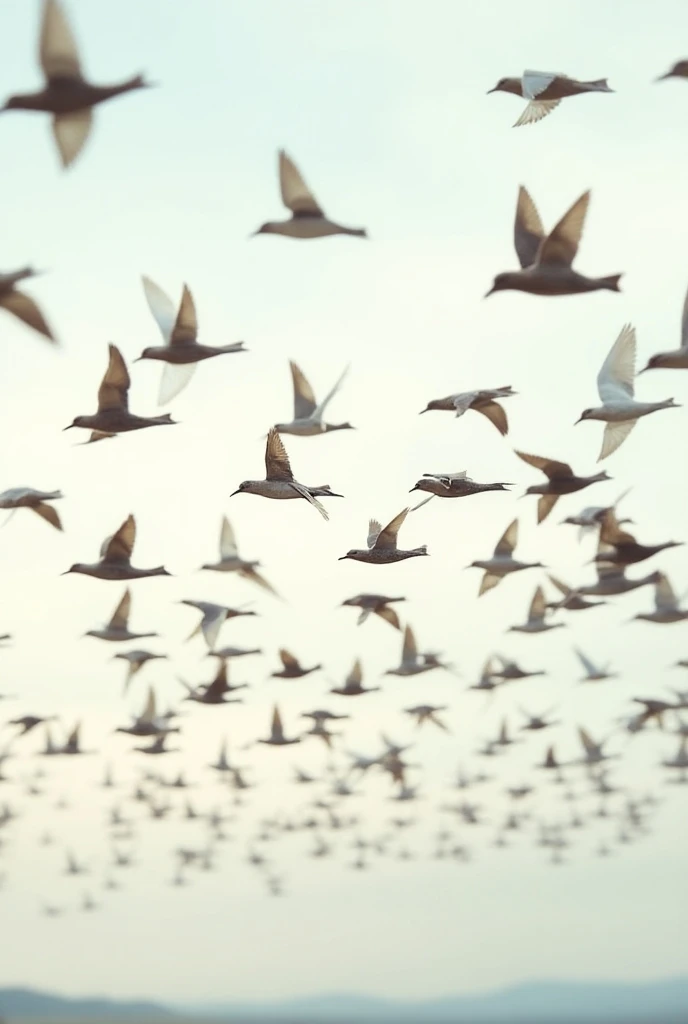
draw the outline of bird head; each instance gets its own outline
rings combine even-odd
[[[584,410],[581,414],[579,418],[574,425],[582,421],[594,418],[594,409],[589,408]]]
[[[87,424],[83,421],[88,417],[80,416],[76,416],[70,425],[62,429],[65,431],[74,427],[87,427]]]

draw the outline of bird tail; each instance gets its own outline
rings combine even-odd
[[[608,86],[608,82],[606,78],[602,79],[590,81],[586,83],[590,89],[597,91],[610,92],[615,92]]]
[[[420,555],[428,555],[427,545],[423,545],[412,550],[414,553]]]
[[[623,274],[616,274],[615,275],[611,275],[599,279],[599,283],[600,287],[616,292],[620,292],[619,282]]]

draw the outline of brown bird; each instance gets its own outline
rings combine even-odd
[[[586,477],[579,477],[574,474],[570,465],[543,457],[532,455],[515,450],[516,455],[528,464],[542,471],[548,477],[548,483],[530,486],[525,493],[541,495],[538,504],[537,520],[539,524],[544,521],[553,509],[560,496],[574,493],[585,488],[594,483],[611,479],[605,471]]]
[[[643,545],[638,543],[633,535],[627,531],[621,529],[613,510],[608,510],[603,517],[600,534],[600,547],[593,561],[624,567],[644,560],[664,550],[682,545],[684,543],[671,541],[653,545]]]
[[[393,602],[406,601],[405,597],[387,597],[383,595],[371,594],[361,594],[342,602],[342,606],[348,606],[357,607],[361,609],[357,624],[363,624],[372,612],[377,615],[398,630],[401,628],[399,619],[395,610],[387,606]]]
[[[456,417],[460,417],[467,411],[472,409],[484,415],[502,435],[508,434],[508,421],[506,413],[497,400],[510,397],[516,394],[509,385],[502,388],[478,390],[469,392],[453,394],[441,399],[431,400],[421,414],[431,411],[447,411],[454,412]]]
[[[362,667],[360,659],[356,659],[351,670],[342,686],[331,688],[330,692],[338,695],[349,696],[355,696],[370,692],[378,691],[381,687],[372,687],[366,688],[362,686],[363,674]]]
[[[49,340],[55,342],[56,340],[41,311],[33,299],[15,287],[18,282],[35,276],[38,273],[28,266],[14,272],[0,275],[0,307],[18,319],[43,335]]]
[[[605,289],[618,292],[621,273],[600,278],[589,278],[575,271],[572,266],[578,250],[591,193],[585,192],[558,222],[549,235],[545,235],[541,220],[532,198],[524,187],[520,185],[514,230],[514,243],[522,270],[498,274],[486,297],[500,290],[517,290],[543,296],[570,295]]]
[[[301,678],[309,674],[322,668],[321,664],[316,665],[309,668],[303,668],[297,658],[285,649],[280,649],[278,653],[283,666],[281,670],[275,671],[270,674],[273,677],[290,679]]]
[[[258,742],[265,745],[273,745],[278,746],[291,745],[300,742],[300,736],[292,739],[287,739],[284,735],[283,727],[279,710],[277,705],[274,705],[271,723],[271,731],[269,739],[259,739]]]
[[[132,566],[130,561],[136,537],[136,523],[133,515],[129,515],[114,535],[105,538],[100,550],[100,560],[94,564],[75,563],[63,574],[80,573],[106,580],[130,580],[154,576],[171,575],[162,565],[151,569],[138,569]]]
[[[18,110],[45,112],[53,115],[52,127],[63,168],[71,165],[85,144],[92,126],[92,108],[98,104],[129,91],[145,88],[151,85],[139,74],[121,83],[102,86],[91,84],[83,75],[76,43],[59,0],[44,0],[39,49],[39,60],[46,81],[42,89],[34,93],[12,95],[6,102],[1,111]]]

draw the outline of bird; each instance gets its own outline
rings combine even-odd
[[[467,476],[466,470],[461,472],[431,474],[426,472],[410,491],[412,493],[417,490],[428,492],[433,496],[451,498],[468,496],[489,491],[507,491],[511,484],[505,483],[493,483],[485,484],[477,483]]]
[[[34,300],[28,295],[15,287],[19,282],[37,276],[38,272],[28,266],[9,273],[0,273],[0,307],[13,316],[38,332],[51,342],[56,343],[56,339],[41,310]]]
[[[69,167],[80,153],[91,131],[94,105],[130,91],[151,87],[141,74],[114,85],[94,85],[84,77],[76,43],[62,6],[58,0],[43,0],[39,50],[39,60],[45,79],[44,87],[35,93],[11,95],[0,110],[19,110],[45,112],[53,115],[52,128],[63,168]]]
[[[131,606],[131,592],[128,587],[123,595],[106,627],[102,629],[90,630],[84,635],[100,639],[105,641],[116,642],[128,641],[158,636],[156,632],[137,633],[129,631],[128,624]]]
[[[563,627],[566,623],[546,623],[545,618],[547,609],[543,590],[539,585],[535,592],[529,608],[528,617],[527,621],[521,625],[509,627],[509,631],[513,631],[533,634],[548,631],[556,628]]]
[[[401,662],[397,668],[386,670],[385,674],[390,674],[398,676],[411,676],[429,671],[440,666],[434,658],[429,658],[425,655],[418,653],[415,635],[411,627],[407,625],[405,629],[403,638]]]
[[[584,749],[585,753],[582,763],[588,765],[594,765],[610,759],[613,755],[604,754],[603,748],[606,740],[595,742],[585,728],[579,727],[578,732],[579,738]]]
[[[158,755],[175,752],[177,748],[172,749],[167,747],[167,732],[162,732],[157,734],[149,745],[145,747],[137,746],[132,749],[148,755]]]
[[[410,510],[407,506],[383,528],[379,521],[373,519],[369,520],[369,526],[366,549],[350,549],[345,555],[340,556],[339,560],[351,559],[372,564],[388,564],[419,556],[426,556],[428,553],[426,545],[406,550],[402,550],[397,547],[397,535]]]
[[[598,563],[603,563],[623,567],[643,561],[662,551],[682,545],[683,542],[670,541],[652,545],[645,545],[639,544],[631,533],[621,529],[613,509],[604,514],[600,534],[600,543],[594,561]]]
[[[8,721],[8,725],[20,727],[21,731],[18,735],[22,736],[27,734],[43,723],[56,720],[56,716],[47,716],[25,715],[24,716]]]
[[[688,290],[684,299],[681,322],[681,345],[678,349],[653,355],[640,373],[653,369],[688,369]],[[684,62],[687,69],[688,62]]]
[[[292,378],[294,401],[294,414],[292,422],[275,424],[275,429],[279,432],[305,437],[316,436],[329,432],[346,429],[354,429],[351,423],[330,424],[323,422],[323,416],[327,407],[340,388],[349,370],[347,366],[323,401],[317,404],[312,388],[302,371],[293,360],[289,364]]]
[[[270,737],[267,739],[259,739],[258,742],[265,745],[281,746],[297,744],[301,741],[300,737],[296,737],[289,739],[285,737],[281,718],[278,706],[274,704],[271,724]]]
[[[379,691],[381,687],[369,687],[367,688],[362,685],[363,675],[361,660],[357,658],[354,663],[342,686],[330,688],[330,692],[334,694],[345,696],[358,696],[370,692]]]
[[[214,652],[221,627],[225,621],[241,616],[257,616],[254,610],[238,609],[208,602],[186,599],[179,602],[201,612],[202,618],[187,639],[187,642],[200,633],[202,633],[210,652]]]
[[[161,425],[171,425],[175,423],[169,414],[153,417],[140,417],[129,412],[128,403],[128,393],[131,382],[125,362],[118,348],[114,344],[109,344],[109,358],[108,367],[98,390],[98,410],[96,414],[82,415],[76,417],[64,430],[80,427],[103,434],[114,434]]]
[[[426,722],[430,722],[444,731],[449,731],[447,726],[437,716],[438,713],[446,710],[446,706],[420,705],[404,709],[405,713],[415,718],[417,727],[421,726]]]
[[[367,238],[367,233],[365,229],[347,227],[330,220],[325,214],[292,159],[281,149],[278,154],[278,163],[280,190],[283,204],[291,212],[291,217],[283,221],[268,221],[255,231],[254,235],[271,233],[298,239],[312,239],[341,234]]]
[[[133,678],[143,667],[147,663],[154,660],[167,658],[167,655],[153,653],[143,650],[134,650],[126,652],[117,653],[112,658],[127,661],[127,673],[124,686],[124,693],[126,693],[130,683]]]
[[[240,558],[235,534],[227,517],[223,517],[221,525],[220,542],[220,560],[215,563],[207,563],[201,566],[201,569],[221,572],[235,572],[240,576],[278,597],[279,595],[272,585],[257,571],[259,561],[248,561]]]
[[[588,609],[599,606],[607,602],[594,602],[586,600],[578,591],[571,588],[556,578],[548,574],[548,578],[554,587],[563,595],[562,599],[556,602],[548,602],[547,607],[554,610],[560,609],[564,609],[568,611],[576,611]]]
[[[525,70],[520,78],[502,77],[493,89],[488,90],[488,94],[499,91],[514,94],[530,101],[513,126],[519,126],[536,123],[554,110],[564,98],[593,92],[610,93],[615,92],[608,85],[607,79],[580,81],[569,77],[563,74]]]
[[[136,538],[136,522],[133,515],[129,515],[116,532],[104,540],[100,550],[100,560],[95,563],[74,563],[63,575],[70,573],[79,573],[106,580],[122,581],[155,576],[167,576],[171,575],[162,565],[151,569],[139,569],[132,566],[130,561]]]
[[[29,508],[56,529],[62,531],[63,527],[58,512],[48,503],[64,497],[61,491],[44,492],[27,487],[16,487],[0,493],[0,509],[6,509],[15,510],[21,508]]]
[[[595,566],[598,577],[596,583],[577,587],[575,592],[584,596],[614,596],[629,592],[646,585],[656,584],[659,574],[654,572],[636,580],[626,577],[624,565],[605,564],[601,561],[595,561]],[[602,558],[613,555],[614,549],[611,545],[600,542],[598,546],[598,555]]]
[[[594,483],[611,479],[605,471],[586,477],[580,477],[575,475],[569,464],[543,457],[533,455],[516,450],[515,454],[523,461],[533,467],[542,471],[548,479],[547,484],[531,485],[525,493],[542,495],[538,500],[537,517],[538,524],[542,523],[552,511],[560,496],[574,493],[589,486]]]
[[[501,668],[492,668],[492,673],[493,677],[502,681],[513,681],[545,675],[546,673],[542,670],[531,671],[522,669],[516,662],[499,654],[495,654],[492,660],[501,663]]]
[[[160,386],[158,404],[163,405],[175,398],[189,383],[199,362],[220,355],[246,351],[243,341],[215,347],[197,343],[198,325],[195,304],[188,286],[184,283],[181,301],[178,310],[166,293],[145,274],[142,279],[145,296],[150,310],[162,334],[164,345],[146,347],[136,361],[147,360],[162,361],[165,365]]]
[[[688,60],[679,60],[665,73],[657,77],[654,81],[659,81],[671,78],[688,78]]]
[[[519,271],[501,273],[497,275],[486,297],[499,290],[516,290],[543,296],[572,295],[599,290],[619,291],[620,273],[599,278],[586,277],[573,269],[572,264],[576,257],[591,193],[585,192],[573,205],[546,236],[534,202],[525,188],[520,185],[514,231],[514,243],[521,267]]]
[[[146,703],[140,715],[134,716],[131,726],[118,726],[115,731],[139,737],[153,737],[180,730],[176,727],[171,727],[168,722],[157,713],[157,703],[153,687],[149,687]]]
[[[431,400],[421,414],[431,411],[447,411],[454,412],[456,417],[460,417],[467,411],[471,409],[481,413],[492,423],[503,437],[509,432],[507,415],[497,399],[504,399],[517,394],[510,385],[500,388],[478,390],[453,394],[441,399]]]
[[[541,562],[525,563],[514,559],[513,554],[518,542],[518,522],[516,518],[507,528],[497,543],[492,557],[485,560],[477,560],[471,563],[470,567],[484,569],[484,575],[481,582],[478,597],[497,586],[503,577],[511,573],[531,568],[544,568]]]
[[[688,610],[679,609],[679,601],[676,596],[668,578],[665,574],[660,572],[655,584],[655,611],[648,613],[639,613],[634,616],[634,620],[648,621],[660,624],[669,624],[688,620]]]
[[[601,525],[605,513],[610,510],[615,510],[625,496],[630,492],[631,488],[628,488],[619,496],[613,504],[605,506],[588,506],[581,510],[577,515],[567,516],[561,523],[566,524],[574,525],[579,527],[579,539],[581,539],[589,532],[597,530]],[[627,518],[619,521],[621,523],[632,523],[632,520]]]
[[[273,427],[268,431],[265,456],[266,474],[265,480],[244,480],[230,496],[240,493],[250,493],[273,499],[289,499],[304,498],[316,507],[325,520],[330,519],[327,511],[317,499],[321,497],[344,497],[332,491],[329,485],[310,487],[296,481],[292,472],[288,456],[278,431]]]
[[[228,678],[227,662],[222,660],[215,676],[209,684],[198,687],[191,687],[182,680],[180,680],[187,690],[186,700],[207,704],[224,704],[242,702],[240,698],[232,698],[227,695],[237,690],[246,688],[249,684],[230,684]]]
[[[639,402],[634,400],[634,386],[636,351],[636,331],[631,325],[625,324],[600,369],[597,379],[598,393],[603,404],[598,407],[585,409],[576,423],[586,420],[600,420],[606,423],[601,451],[597,461],[602,461],[618,449],[641,417],[660,410],[679,407],[673,398],[658,402]]]
[[[603,666],[599,666],[593,663],[580,649],[573,648],[582,665],[586,675],[579,681],[584,682],[597,682],[606,680],[614,677],[618,674],[609,671],[609,664]]]
[[[271,677],[290,679],[303,678],[303,677],[321,669],[322,665],[318,664],[308,668],[304,668],[296,657],[287,650],[282,647],[278,652],[283,668],[271,673]]]
[[[523,708],[519,708],[520,712],[526,717],[526,722],[520,728],[525,731],[539,731],[559,723],[548,718],[554,709],[553,707],[542,713],[534,715]]]
[[[371,613],[377,615],[396,629],[401,630],[399,618],[395,610],[389,607],[390,603],[405,601],[406,597],[391,597],[375,594],[359,594],[342,602],[342,606],[356,607],[360,609],[360,614],[357,621],[357,625],[363,624]]]

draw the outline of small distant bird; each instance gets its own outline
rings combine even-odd
[[[325,411],[330,402],[339,390],[349,370],[348,365],[323,401],[317,405],[312,387],[299,367],[294,361],[289,362],[292,377],[294,404],[294,414],[292,422],[275,424],[277,432],[306,437],[344,429],[354,429],[349,422],[338,424],[329,424],[322,421]]]
[[[525,724],[521,726],[521,729],[527,731],[539,731],[559,723],[549,719],[549,715],[554,711],[553,707],[540,714],[533,715],[522,707],[520,711],[526,719]]]
[[[619,496],[613,504],[605,506],[590,506],[583,508],[579,514],[568,516],[561,523],[566,524],[574,525],[579,527],[579,539],[581,539],[588,533],[597,530],[601,525],[603,519],[606,512],[611,510],[615,510],[625,496],[630,492],[631,488],[628,488]],[[627,518],[619,521],[622,523],[629,523],[633,521]]]
[[[234,531],[227,518],[223,517],[221,526],[220,543],[220,560],[215,563],[207,563],[200,567],[204,570],[209,570],[221,572],[236,572],[243,578],[257,585],[278,597],[278,593],[272,586],[257,570],[261,562],[244,560],[239,555],[238,547]]]
[[[637,402],[634,398],[634,388],[636,349],[636,330],[628,324],[623,327],[602,366],[597,379],[598,391],[603,406],[585,409],[577,422],[585,420],[600,420],[606,423],[602,446],[598,462],[612,454],[623,442],[641,417],[660,410],[679,407],[673,398],[658,402]]]
[[[340,556],[339,560],[351,559],[372,564],[389,564],[417,556],[424,556],[428,554],[426,545],[421,546],[413,549],[401,550],[397,548],[397,535],[409,512],[410,508],[405,508],[391,521],[383,528],[379,521],[373,519],[369,520],[369,530],[367,540],[367,549],[350,549],[345,556]]]
[[[496,86],[487,93],[500,91],[520,96],[530,101],[513,126],[519,126],[536,123],[554,110],[564,98],[593,92],[610,93],[614,92],[608,85],[607,79],[580,81],[561,74],[526,70],[520,78],[507,77],[500,79]]]
[[[321,669],[322,665],[318,664],[309,668],[304,668],[295,656],[285,649],[281,648],[278,653],[283,667],[282,669],[271,673],[271,677],[290,679],[302,678],[311,673]]]
[[[156,735],[149,746],[143,747],[139,746],[132,748],[136,751],[149,755],[159,755],[174,752],[176,752],[177,748],[172,749],[167,747],[167,733],[163,732]]]
[[[613,509],[604,514],[600,535],[600,545],[594,560],[599,563],[604,563],[622,567],[642,561],[660,552],[677,546],[681,546],[683,542],[677,542],[671,541],[653,545],[643,545],[638,543],[633,535],[627,531],[621,529]]]
[[[164,345],[146,347],[136,361],[145,360],[157,360],[165,363],[159,394],[158,404],[163,405],[175,398],[189,383],[199,362],[219,355],[246,351],[243,341],[215,347],[197,343],[198,323],[194,301],[188,286],[184,283],[181,301],[178,309],[166,293],[147,276],[142,276],[142,282],[147,303],[163,337]]]
[[[149,687],[147,698],[143,710],[140,715],[134,717],[131,726],[117,727],[115,731],[139,737],[150,737],[171,732],[179,732],[179,727],[170,727],[168,721],[158,714],[155,693],[153,687]]]
[[[688,369],[688,291],[684,300],[681,324],[681,345],[679,349],[653,355],[644,369],[640,371],[642,373],[652,369],[660,368],[673,369]],[[684,62],[688,68],[688,62]]]
[[[127,661],[127,674],[124,686],[124,693],[126,694],[130,683],[134,676],[150,661],[158,659],[165,659],[168,655],[152,653],[144,650],[134,650],[116,654],[112,658]]]
[[[518,542],[518,520],[514,520],[508,527],[496,545],[493,556],[485,560],[477,560],[471,563],[470,567],[482,568],[484,572],[479,591],[479,596],[496,587],[503,577],[514,572],[530,568],[543,567],[541,563],[525,563],[514,559],[513,554]]]
[[[0,307],[53,342],[56,340],[40,309],[33,299],[15,287],[18,282],[38,275],[38,272],[28,266],[17,271],[4,274],[0,272]]]
[[[401,664],[396,668],[388,670],[384,673],[404,677],[423,673],[438,667],[442,667],[435,656],[425,653],[418,653],[415,636],[411,627],[407,625],[404,632],[402,649]]]
[[[589,601],[580,595],[578,591],[571,588],[551,575],[547,576],[552,584],[564,596],[561,600],[554,602],[548,602],[547,607],[553,610],[563,609],[569,611],[575,611],[584,610],[599,606],[605,603],[604,601],[598,602]]]
[[[106,538],[101,546],[99,561],[91,564],[83,563],[75,563],[63,574],[80,573],[106,580],[122,581],[155,576],[167,576],[171,575],[162,565],[151,569],[138,569],[132,566],[130,561],[136,538],[136,523],[133,515],[129,515],[116,533]]]
[[[440,720],[437,716],[438,713],[447,710],[446,706],[420,705],[404,709],[405,713],[415,718],[417,727],[421,726],[426,722],[430,722],[444,731],[449,731],[445,723]]]
[[[574,650],[582,665],[586,675],[581,680],[581,682],[594,682],[603,681],[614,677],[618,674],[609,671],[609,663],[603,666],[599,666],[595,664],[580,650],[576,648]]]
[[[430,474],[426,472],[410,491],[412,493],[417,490],[428,492],[433,496],[449,498],[464,497],[489,491],[507,491],[511,484],[503,483],[495,483],[485,484],[477,483],[467,476],[466,470],[461,472]]]
[[[39,725],[46,722],[56,720],[56,716],[43,716],[25,715],[16,719],[11,720],[6,724],[21,727],[20,736],[26,735]]]
[[[351,670],[347,676],[342,686],[331,688],[330,692],[338,695],[349,696],[357,696],[369,692],[379,691],[381,687],[369,687],[367,688],[362,685],[363,677],[363,673],[361,661],[357,658]]]
[[[607,564],[596,560],[596,570],[598,578],[596,583],[576,588],[577,593],[586,596],[614,596],[629,592],[640,587],[657,583],[659,574],[654,572],[635,580],[627,578],[625,574],[625,566],[621,565]],[[608,557],[614,557],[614,547],[601,541],[598,545],[597,555],[601,559]]]
[[[588,765],[594,765],[618,755],[609,755],[604,753],[603,749],[606,739],[599,742],[594,741],[585,728],[579,727],[578,732],[580,740],[585,752],[585,755],[582,763]]]
[[[175,423],[169,414],[153,417],[141,417],[128,412],[128,393],[131,382],[125,362],[118,348],[114,344],[109,344],[109,364],[98,391],[98,410],[96,414],[77,416],[65,430],[75,427],[80,427],[106,434],[114,434],[161,425],[171,425]]]
[[[542,670],[538,670],[532,671],[524,670],[514,661],[499,654],[495,654],[492,658],[501,664],[502,668],[493,668],[492,675],[497,678],[503,681],[513,681],[545,675],[546,673]]]
[[[401,628],[399,619],[395,610],[388,607],[389,604],[407,600],[403,597],[387,597],[383,595],[371,594],[361,594],[342,602],[342,606],[348,606],[357,607],[361,609],[357,624],[361,625],[372,613],[377,615],[398,630]]]
[[[325,520],[329,519],[329,515],[317,498],[322,497],[344,497],[332,491],[329,485],[310,487],[295,481],[288,456],[278,431],[274,427],[268,431],[265,456],[266,476],[264,480],[244,480],[232,494],[249,493],[273,499],[289,499],[304,498],[316,507]]]
[[[198,687],[192,687],[180,680],[187,690],[187,695],[185,699],[199,703],[215,705],[242,702],[241,698],[234,698],[227,696],[239,689],[247,688],[248,684],[230,684],[228,678],[227,661],[222,661],[214,678],[209,684]]]
[[[116,608],[110,621],[104,629],[90,630],[84,635],[112,642],[131,641],[137,639],[159,636],[154,632],[140,633],[131,632],[128,627],[131,605],[131,592],[128,587]]]
[[[549,746],[546,751],[545,757],[541,763],[537,767],[547,770],[560,770],[562,766],[561,762],[558,761],[555,754],[554,746]]]
[[[673,65],[669,71],[664,74],[659,76],[655,81],[659,81],[671,78],[688,78],[688,60],[680,60]]]
[[[192,607],[201,612],[202,618],[187,639],[189,641],[198,634],[202,634],[210,651],[214,653],[221,627],[225,621],[241,616],[257,616],[256,612],[252,610],[237,609],[208,602],[185,599],[179,603]]]
[[[483,414],[496,428],[504,437],[508,432],[508,421],[506,413],[497,400],[507,398],[516,394],[510,386],[495,389],[486,389],[454,394],[443,398],[430,401],[421,414],[431,411],[453,411],[458,418],[470,409]]]
[[[544,296],[571,295],[604,289],[618,292],[621,273],[599,278],[589,278],[575,271],[572,266],[582,234],[590,193],[586,192],[577,200],[546,237],[535,203],[522,185],[519,192],[514,232],[515,247],[522,270],[497,274],[488,296],[499,290],[516,290]]]
[[[271,233],[299,239],[312,239],[341,234],[367,238],[367,230],[346,227],[328,219],[296,166],[283,149],[279,153],[279,179],[282,202],[291,213],[291,217],[284,221],[270,221],[263,224],[254,234]]]
[[[211,657],[215,657],[227,660],[234,658],[238,658],[250,655],[263,653],[262,649],[258,648],[244,648],[231,645],[217,650],[209,651],[206,656]]]
[[[509,631],[515,631],[525,633],[540,633],[564,626],[564,623],[547,623],[545,619],[547,608],[544,595],[542,588],[538,586],[536,590],[529,609],[527,621],[523,625],[509,627]]]
[[[291,745],[300,742],[300,737],[289,739],[285,737],[281,718],[278,706],[274,704],[271,725],[271,730],[269,739],[259,739],[258,742],[265,745],[271,745],[278,746]]]
[[[0,509],[8,509],[15,510],[21,508],[29,508],[58,530],[62,530],[62,525],[58,512],[48,502],[63,498],[62,491],[45,492],[26,487],[19,487],[6,490],[0,494]]]
[[[658,573],[658,577],[655,587],[655,610],[650,613],[639,613],[635,615],[634,619],[647,621],[662,624],[668,624],[688,620],[688,610],[679,609],[679,601],[676,596],[667,576],[662,573]]]
[[[142,75],[137,75],[119,84],[103,86],[93,85],[83,76],[77,46],[61,4],[56,0],[43,0],[43,11],[38,58],[46,80],[43,88],[36,93],[12,95],[5,103],[3,111],[16,109],[49,113],[53,115],[52,128],[63,168],[67,168],[74,162],[88,138],[92,124],[92,108],[98,104],[129,91],[150,87]]]
[[[548,479],[547,484],[532,485],[526,490],[525,494],[536,494],[541,495],[538,502],[537,520],[538,524],[544,521],[550,513],[561,496],[574,493],[589,486],[594,483],[611,479],[605,471],[586,477],[580,477],[575,475],[569,464],[519,451],[514,451],[518,457],[529,465],[542,471]]]

